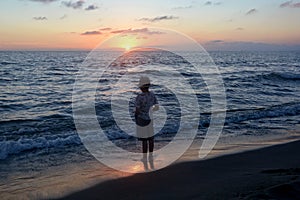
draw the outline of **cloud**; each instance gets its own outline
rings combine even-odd
[[[40,21],[47,20],[47,17],[43,17],[45,16],[41,17],[33,17],[34,20],[39,20]]]
[[[212,2],[210,1],[208,1],[203,4],[207,6],[209,5],[212,5]]]
[[[223,3],[219,2],[214,2],[214,3],[211,1],[206,1],[204,4],[204,6],[218,5],[220,5]]]
[[[187,5],[189,6],[178,6],[171,8],[175,10],[185,9],[189,9],[193,7],[192,5]]]
[[[64,15],[59,18],[60,19],[62,20],[68,17],[67,16],[65,13]]]
[[[300,8],[300,3],[294,3],[292,6],[292,8]]]
[[[163,34],[163,32],[155,31],[151,31],[147,28],[143,28],[139,29],[124,29],[112,31],[110,32],[115,34],[120,33],[127,33],[136,34],[140,33],[148,35],[161,34]]]
[[[95,5],[90,5],[86,8],[84,9],[88,11],[91,10],[95,10],[99,8]]]
[[[49,3],[57,1],[58,0],[30,0],[30,1],[44,3]]]
[[[99,31],[87,31],[83,33],[80,34],[83,35],[99,35],[103,34]]]
[[[81,9],[83,5],[85,2],[83,0],[79,0],[75,2],[70,1],[66,2],[68,1],[64,1],[61,3],[67,7],[75,9]]]
[[[145,40],[149,38],[145,36],[141,37],[136,37],[136,39],[141,40]]]
[[[151,31],[147,28],[143,28],[139,29],[131,29],[126,32],[129,33],[142,33],[150,35],[159,34],[163,34],[163,32],[157,31]]]
[[[223,40],[212,40],[207,43],[222,43],[226,41]]]
[[[300,2],[296,3],[293,3],[293,1],[287,1],[285,2],[279,5],[281,6],[278,7],[283,8],[287,8],[285,7],[294,8],[300,8]]]
[[[239,27],[235,29],[235,30],[241,31],[245,29],[241,27]]]
[[[154,22],[158,22],[164,20],[170,20],[177,19],[179,18],[174,16],[170,16],[164,15],[166,16],[160,16],[152,18],[142,18],[138,20],[141,21]]]
[[[85,1],[83,0],[78,0],[74,2],[72,1],[62,1],[62,4],[67,7],[69,8],[78,9],[82,9],[84,4],[85,4]],[[92,4],[88,6],[83,10],[89,11],[98,9],[99,7],[93,4]]]
[[[105,28],[101,28],[98,30],[103,31],[109,31],[113,29],[108,27],[107,27]]]
[[[118,33],[122,33],[129,30],[130,29],[123,29],[119,30],[111,31],[111,33],[118,34]]]
[[[292,1],[289,1],[285,2],[281,4],[280,5],[281,8],[289,7],[292,3]]]
[[[257,13],[259,11],[257,9],[253,8],[254,9],[250,9],[246,14],[247,15],[251,15]]]

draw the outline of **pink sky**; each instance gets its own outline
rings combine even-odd
[[[163,1],[159,0],[144,1],[130,0],[125,1],[107,0],[12,0],[8,1],[0,1],[0,49],[4,50],[19,49],[48,49],[58,50],[69,49],[92,49],[107,39],[125,30],[144,30],[156,27],[178,31],[194,39],[206,48],[214,50],[236,50],[241,50],[249,48],[278,49],[283,48],[298,48],[300,44],[300,21],[295,19],[300,19],[300,1],[269,0],[235,0],[211,1],[167,0]],[[139,38],[128,38],[128,42],[120,41],[119,48],[126,48],[140,45],[147,39],[154,38],[160,34],[143,33]],[[174,43],[165,38],[164,43]]]

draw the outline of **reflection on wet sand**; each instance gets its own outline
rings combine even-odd
[[[154,161],[153,154],[149,154],[149,157],[145,156],[143,156],[143,158],[141,160],[143,164],[144,168],[144,171],[149,171],[149,169],[150,166],[150,170],[155,170],[154,163]],[[148,166],[148,162],[149,164],[149,168]]]
[[[137,161],[134,165],[128,167],[128,172],[130,169],[131,173],[141,173],[145,172],[154,171],[155,169],[155,162],[153,154],[149,154],[149,156],[148,157],[143,155],[143,157],[138,160]]]

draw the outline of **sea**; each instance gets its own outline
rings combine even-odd
[[[51,197],[51,187],[44,182],[56,179],[61,179],[63,175],[57,177],[48,175],[48,171],[67,170],[71,167],[77,165],[83,166],[96,160],[85,147],[82,142],[76,129],[73,116],[72,103],[73,88],[80,68],[89,54],[89,51],[0,51],[0,193],[5,194],[7,198],[19,197],[24,193],[28,199]],[[230,145],[230,140],[239,141],[239,146],[251,140],[262,141],[271,138],[294,139],[300,136],[300,51],[253,52],[214,51],[208,53],[218,68],[224,84],[226,99],[226,118],[221,136],[226,142],[223,146]],[[211,103],[209,91],[205,82],[198,73],[190,71],[190,63],[174,53],[163,51],[135,51],[127,54],[121,58],[114,61],[99,79],[96,94],[95,108],[99,124],[111,142],[128,151],[136,152],[140,151],[140,144],[134,136],[128,134],[115,124],[111,110],[110,97],[114,82],[126,73],[134,73],[138,78],[139,70],[154,70],[153,66],[157,66],[160,70],[162,79],[172,77],[168,69],[164,71],[164,67],[170,67],[179,71],[195,92],[200,108],[198,130],[195,140],[203,140],[210,124],[211,115],[210,111]],[[156,95],[159,103],[166,111],[166,121],[155,138],[156,148],[161,148],[172,140],[176,134],[180,120],[180,103],[176,98],[176,94],[158,83],[153,83],[150,88]],[[120,86],[113,90],[119,95],[131,95],[127,110],[131,113],[134,105],[132,96],[136,95],[140,92],[138,87],[132,87],[126,90]],[[41,180],[43,174],[43,185],[47,185],[48,191],[42,194],[31,195]],[[105,51],[100,53],[105,58],[113,56],[115,52]],[[193,52],[183,52],[190,57],[197,60]],[[129,55],[131,62],[123,62]]]

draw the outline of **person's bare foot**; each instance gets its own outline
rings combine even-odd
[[[148,158],[150,166],[150,167],[153,171],[155,169],[154,166],[154,160],[153,153],[149,153],[149,157]]]
[[[147,171],[149,170],[148,165],[147,153],[144,153],[142,159],[141,157],[141,162],[142,162],[144,166],[144,170]]]

